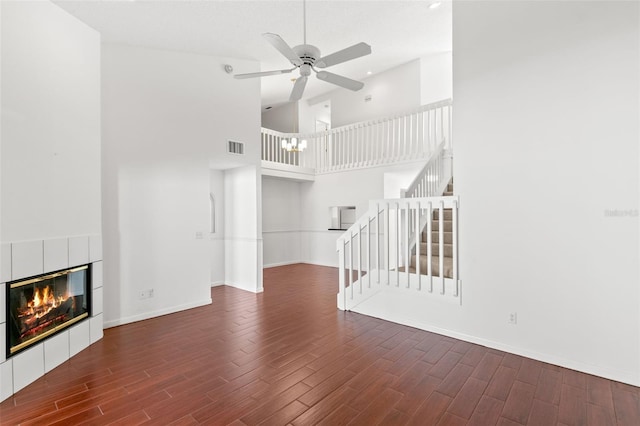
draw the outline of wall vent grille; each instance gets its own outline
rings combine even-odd
[[[234,154],[240,155],[244,155],[244,143],[235,141],[228,140],[228,152]]]

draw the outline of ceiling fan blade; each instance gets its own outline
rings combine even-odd
[[[320,71],[316,74],[318,79],[334,84],[353,91],[358,91],[364,87],[364,83],[342,76],[325,71]]]
[[[271,33],[264,33],[263,37],[282,54],[290,61],[293,65],[298,66],[302,65],[302,61],[289,45],[282,39],[279,35]]]
[[[238,74],[234,75],[234,78],[239,79],[246,79],[251,78],[268,76],[275,75],[290,73],[292,71],[297,68],[291,68],[293,69],[276,70],[272,71],[258,72],[252,73]]]
[[[371,53],[371,46],[363,42],[361,42],[321,58],[314,64],[315,67],[322,68],[328,67],[334,65],[367,55]]]
[[[291,101],[296,101],[300,100],[303,94],[308,78],[307,76],[302,76],[297,79],[295,83],[289,99]]]

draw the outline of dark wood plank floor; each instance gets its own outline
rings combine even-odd
[[[265,293],[256,295],[228,287],[212,288],[213,305],[106,330],[103,339],[1,404],[1,424],[43,425],[47,424],[128,425],[144,424],[275,425],[338,425],[343,424],[382,425],[640,425],[640,392],[638,388],[369,317],[336,311],[337,273],[336,269],[306,265],[294,265],[264,270]]]

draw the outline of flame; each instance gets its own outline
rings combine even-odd
[[[40,293],[38,289],[36,289],[33,300],[31,304],[32,307],[39,307],[42,303],[40,296]]]
[[[56,299],[50,286],[45,287],[34,291],[33,299],[27,305],[29,309],[29,314],[34,316],[35,318],[39,318],[43,316],[66,301],[69,296],[61,296]]]

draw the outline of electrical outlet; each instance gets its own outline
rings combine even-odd
[[[152,289],[149,289],[145,290],[140,290],[138,294],[139,301],[140,300],[142,300],[152,298],[154,295],[154,290]]]
[[[517,313],[515,312],[513,312],[509,314],[508,324],[509,323],[511,325],[517,325]]]

